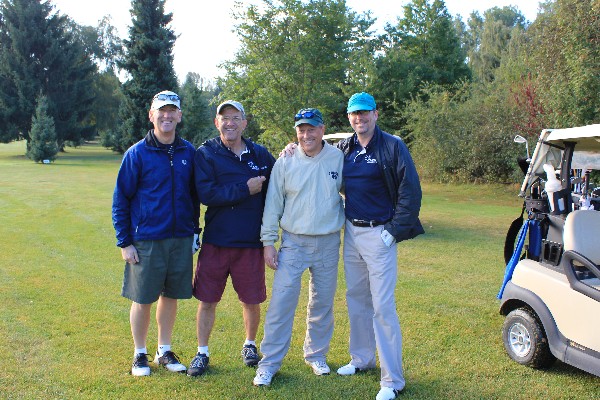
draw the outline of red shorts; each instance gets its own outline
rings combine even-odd
[[[266,300],[265,269],[263,254],[263,248],[243,248],[219,247],[207,243],[203,243],[199,253],[193,285],[193,296],[202,302],[215,303],[220,301],[227,282],[228,276],[231,275],[232,283],[240,301],[246,304],[260,304]]]

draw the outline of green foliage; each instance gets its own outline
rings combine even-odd
[[[391,132],[400,132],[404,126],[403,110],[406,104],[411,98],[426,93],[419,90],[426,84],[450,85],[460,80],[470,78],[470,72],[465,62],[465,57],[457,30],[443,2],[439,0],[414,0],[405,6],[403,16],[395,27],[388,24],[383,39],[383,55],[377,59],[377,79],[370,90],[378,101],[378,107],[386,116],[380,120],[382,128]]]
[[[73,31],[73,26],[66,17],[52,12],[53,6],[48,2],[25,0],[4,1],[0,8],[0,120],[5,127],[0,134],[0,141],[7,142],[20,138],[28,139],[32,117],[35,111],[35,100],[40,92],[48,98],[48,113],[54,118],[58,144],[61,150],[67,141],[78,142],[92,134],[94,129],[90,119],[90,111],[93,100],[93,91],[89,90],[95,69],[78,35]]]
[[[117,65],[117,61],[122,59],[123,55],[123,49],[122,42],[115,27],[111,23],[111,17],[110,15],[102,17],[97,27],[89,26],[81,26],[71,21],[72,28],[74,33],[79,39],[92,60],[97,64],[98,68],[102,71],[106,71],[111,70],[115,75],[118,74]]]
[[[511,124],[504,125],[511,117],[507,111],[511,100],[510,93],[503,92],[501,87],[491,85],[485,86],[469,83],[462,83],[449,89],[439,86],[432,86],[425,88],[422,97],[428,100],[418,99],[410,103],[406,110],[407,129],[412,132],[412,145],[411,150],[420,174],[424,179],[439,182],[465,181],[470,182],[509,182],[515,179],[516,167],[515,146],[512,142],[513,128]]]
[[[35,114],[32,119],[32,126],[29,138],[28,149],[26,153],[28,158],[36,162],[47,160],[54,161],[58,152],[57,137],[53,118],[48,115],[48,101],[45,96],[41,95],[37,97],[37,105]]]
[[[119,152],[123,152],[133,144],[140,140],[151,126],[148,119],[148,112],[152,98],[157,93],[164,90],[177,90],[178,85],[173,66],[173,48],[176,38],[175,32],[168,26],[172,19],[172,13],[165,14],[164,8],[165,0],[132,0],[132,24],[129,30],[129,38],[124,41],[126,56],[117,64],[129,74],[129,79],[121,86],[125,97],[119,112],[120,127],[111,144],[112,149]]]
[[[352,43],[361,42],[365,34],[364,30],[369,24],[348,10],[344,1],[316,0],[305,2],[298,0],[263,0],[261,6],[250,5],[246,11],[236,14],[238,22],[236,29],[242,43],[234,60],[224,64],[228,76],[218,84],[224,89],[219,99],[231,98],[241,101],[258,124],[262,132],[260,140],[272,150],[279,150],[279,145],[293,139],[293,116],[301,107],[318,107],[325,116],[325,121],[330,132],[346,126],[344,104],[347,99],[341,88],[345,80]]]
[[[182,101],[182,105],[183,117],[182,122],[178,127],[178,133],[184,138],[193,143],[196,147],[200,146],[203,142],[217,134],[213,121],[213,110],[209,107],[210,98],[212,94],[204,85],[202,78],[196,73],[188,73],[185,81],[179,91]]]
[[[107,69],[106,71],[99,73],[94,81],[94,88],[96,95],[93,112],[97,129],[103,146],[110,148],[112,143],[115,139],[115,135],[118,129],[118,114],[124,100],[123,94],[121,90],[121,84],[118,78],[114,73],[112,69]]]
[[[557,0],[553,3],[548,5],[532,25],[529,31],[530,43],[526,50],[530,55],[529,63],[537,79],[538,90],[543,102],[551,112],[551,128],[563,128],[600,122],[600,1]]]
[[[466,42],[468,43],[467,52],[470,67],[476,80],[484,82],[489,82],[495,80],[495,73],[502,63],[512,37],[525,30],[525,17],[515,8],[512,6],[501,8],[495,7],[485,11],[483,20],[478,13],[472,14],[468,22],[470,29],[466,34],[468,38]]]

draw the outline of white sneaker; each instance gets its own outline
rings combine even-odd
[[[326,362],[324,361],[316,361],[312,362],[306,361],[306,364],[309,365],[312,369],[315,375],[319,376],[324,375],[329,375],[330,373],[330,369]]]
[[[159,357],[158,350],[153,361],[159,366],[161,365],[165,367],[168,371],[173,372],[185,372],[187,368],[181,363],[176,355],[171,351],[166,351],[163,355]]]
[[[253,385],[256,386],[269,386],[271,383],[274,374],[268,371],[258,369],[256,375],[253,380]]]
[[[353,375],[361,370],[350,363],[348,363],[348,364],[341,367],[337,370],[337,374],[344,376],[348,376]]]
[[[147,355],[141,353],[135,355],[132,365],[131,372],[131,376],[149,376],[151,372],[148,364]]]
[[[397,397],[401,392],[401,390],[397,390],[389,387],[381,387],[380,391],[379,392],[376,397],[376,400],[392,400],[397,398]]]

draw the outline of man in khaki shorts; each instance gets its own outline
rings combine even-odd
[[[177,311],[177,300],[191,298],[192,292],[193,253],[197,250],[199,227],[199,204],[194,185],[193,159],[195,150],[192,144],[176,135],[176,127],[182,117],[180,98],[175,92],[163,91],[153,97],[148,117],[154,126],[143,139],[129,148],[124,155],[117,179],[113,197],[112,216],[117,238],[117,243],[126,262],[123,282],[122,295],[131,300],[130,321],[135,350],[131,371],[133,376],[148,376],[151,372],[148,364],[146,343],[152,304],[157,301],[156,318],[158,325],[158,347],[154,362],[173,372],[185,372],[186,368],[171,349],[171,339]]]

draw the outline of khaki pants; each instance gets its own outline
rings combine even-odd
[[[260,348],[263,357],[258,365],[258,369],[275,373],[279,370],[290,345],[295,311],[298,303],[303,272],[308,268],[310,275],[309,298],[307,310],[307,327],[303,350],[305,360],[312,362],[321,360],[325,361],[334,327],[333,308],[333,301],[337,285],[340,239],[339,232],[327,235],[297,235],[284,231],[278,257],[278,268],[275,272],[271,298],[265,318],[264,335]]]
[[[381,386],[401,390],[405,385],[402,364],[402,335],[395,303],[395,288],[397,280],[397,244],[387,247],[380,237],[384,226],[370,227],[356,227],[346,220],[343,257],[347,289],[346,295],[350,327],[350,340],[349,349],[351,357],[351,364],[361,369],[375,368],[376,362],[376,350],[379,357],[381,370]]]

